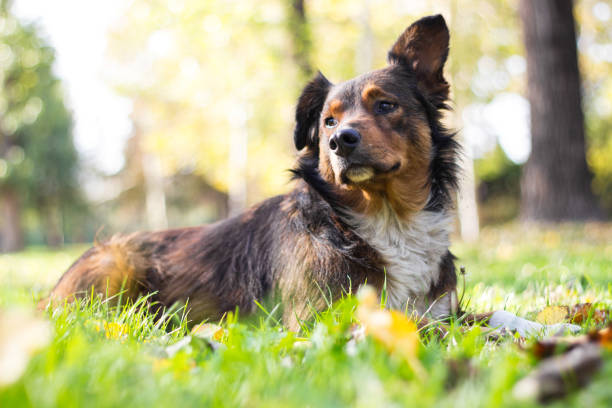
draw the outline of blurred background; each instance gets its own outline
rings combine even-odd
[[[303,85],[319,69],[334,83],[385,65],[386,51],[408,24],[425,15],[443,13],[451,32],[451,50],[446,72],[452,88],[453,109],[445,121],[459,132],[465,151],[463,186],[458,198],[459,231],[467,240],[476,238],[481,227],[519,220],[557,222],[608,218],[612,211],[612,11],[608,1],[586,0],[572,1],[452,0],[257,0],[109,0],[102,2],[75,0],[0,0],[0,252],[11,252],[33,245],[59,246],[75,242],[90,242],[103,226],[101,234],[202,224],[230,215],[262,199],[289,190],[288,173],[296,154],[292,142],[293,108]]]

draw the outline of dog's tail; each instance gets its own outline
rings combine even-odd
[[[124,299],[134,299],[141,293],[147,268],[146,259],[140,252],[134,242],[134,234],[125,236],[115,236],[103,243],[96,243],[87,251],[65,272],[47,298],[40,301],[38,305],[40,309],[44,309],[50,303],[56,304],[65,300],[69,302],[92,294],[101,295],[105,297],[120,296]]]

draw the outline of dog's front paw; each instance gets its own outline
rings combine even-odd
[[[561,335],[567,332],[575,333],[581,330],[580,326],[565,323],[561,323],[550,325],[545,325],[519,317],[507,311],[495,311],[488,320],[488,325],[493,328],[504,329],[512,332],[516,332],[523,337],[531,337],[535,336],[540,337],[554,336]]]

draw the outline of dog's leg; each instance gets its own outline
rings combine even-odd
[[[504,329],[512,332],[516,332],[523,337],[542,336],[549,336],[561,334],[568,331],[573,332],[579,332],[581,327],[573,324],[561,323],[550,325],[541,324],[518,316],[506,311],[501,310],[493,312],[481,314],[475,314],[467,315],[466,320],[467,323],[475,323],[479,322],[486,323],[489,327],[500,330]]]

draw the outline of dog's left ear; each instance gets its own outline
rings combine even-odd
[[[298,151],[306,147],[316,149],[318,145],[318,128],[320,115],[328,93],[332,85],[330,81],[319,71],[317,76],[308,83],[300,95],[296,109],[295,116],[296,123],[294,131],[294,142]]]
[[[422,91],[426,92],[434,103],[443,103],[448,97],[449,86],[443,76],[443,68],[448,55],[449,43],[449,32],[444,19],[441,15],[423,17],[407,28],[388,52],[388,60],[390,64],[404,64],[414,71],[418,80],[418,84]]]

